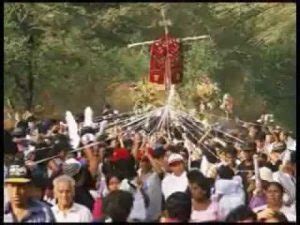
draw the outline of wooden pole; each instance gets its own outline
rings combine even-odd
[[[188,37],[179,39],[178,37],[177,41],[182,42],[191,41],[198,40],[207,39],[211,37],[208,35],[202,35],[200,36]],[[147,41],[143,42],[136,43],[130,44],[128,44],[127,47],[130,48],[138,46],[149,45],[154,43],[156,41]]]

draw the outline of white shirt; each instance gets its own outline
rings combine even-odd
[[[188,186],[188,181],[187,177],[186,172],[183,172],[180,176],[176,176],[172,173],[173,174],[167,174],[165,178],[162,181],[162,192],[164,196],[165,200],[166,199],[172,194],[176,192],[185,192]]]
[[[72,206],[65,215],[61,210],[59,210],[58,206],[56,205],[51,208],[56,220],[56,222],[92,222],[93,219],[90,210],[86,207],[80,204],[75,203],[74,202]]]

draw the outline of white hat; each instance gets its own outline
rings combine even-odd
[[[177,161],[183,161],[184,160],[182,156],[181,155],[176,153],[172,153],[169,157],[168,160],[168,164],[170,164]]]
[[[273,180],[273,172],[267,167],[261,167],[259,170],[260,179],[265,181],[272,182]],[[255,176],[253,176],[252,179],[255,179]]]
[[[63,171],[63,173],[72,177],[79,173],[81,168],[81,163],[77,160],[73,158],[71,158],[67,160],[63,163],[62,167]]]

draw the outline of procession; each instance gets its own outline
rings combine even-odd
[[[188,45],[210,41],[214,38],[210,33],[206,34],[194,32],[195,36],[180,36],[171,34],[172,24],[168,17],[166,7],[154,6],[158,8],[159,28],[158,38],[127,43],[127,50],[136,51],[147,47],[147,78],[141,83],[141,76],[133,86],[133,99],[129,110],[122,110],[121,103],[117,104],[107,99],[99,108],[88,102],[80,102],[80,109],[72,111],[68,101],[63,103],[64,108],[57,116],[43,115],[28,109],[21,113],[9,114],[4,122],[4,188],[3,217],[4,223],[110,223],[114,222],[145,223],[190,223],[223,222],[236,223],[247,222],[252,223],[289,222],[296,223],[296,133],[288,126],[282,126],[272,109],[261,111],[250,118],[240,113],[238,96],[222,89],[209,73],[205,73],[193,83],[190,92],[183,88],[187,79],[185,69],[189,64],[182,59]],[[193,92],[196,100],[193,107],[186,102]],[[250,104],[250,113],[259,104],[254,99]],[[96,98],[90,89],[84,91],[89,93],[88,98]]]

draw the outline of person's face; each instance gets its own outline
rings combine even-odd
[[[268,143],[272,143],[274,140],[273,136],[270,134],[266,135],[266,137],[265,142]]]
[[[134,137],[137,142],[141,142],[142,140],[141,135],[138,133],[137,132],[134,136]]]
[[[281,155],[281,153],[274,151],[273,150],[270,154],[270,158],[275,162],[276,162],[280,159]]]
[[[279,142],[280,141],[279,136],[280,135],[276,132],[274,132],[272,133],[273,139],[275,142]]]
[[[258,130],[254,127],[250,127],[249,130],[249,135],[250,137],[254,137],[256,135],[257,131]]]
[[[96,145],[92,147],[92,152],[93,156],[98,157],[102,156],[101,155],[101,153],[100,155],[101,151],[99,147],[99,146]]]
[[[170,169],[172,173],[173,173],[177,176],[181,175],[181,174],[184,170],[184,165],[183,161],[175,161],[177,162],[170,163],[169,166]]]
[[[264,145],[264,141],[258,140],[255,141],[257,148],[262,148]]]
[[[108,188],[110,192],[114,191],[119,190],[120,186],[120,181],[117,177],[113,177],[109,180],[108,187]]]
[[[26,203],[28,199],[28,189],[29,187],[27,183],[23,184],[22,184],[6,183],[7,191],[11,204],[18,206],[22,206],[22,205],[26,204]]]
[[[276,186],[274,185],[272,185],[268,187],[266,191],[266,196],[267,202],[268,204],[277,205],[281,203],[282,202],[282,198],[283,194],[280,189]]]
[[[267,159],[261,156],[258,156],[258,163],[260,167],[264,165],[265,165],[265,164],[267,161]]]
[[[218,155],[222,162],[223,161],[224,162],[226,160],[225,153],[226,152],[222,151],[218,153]]]
[[[242,152],[243,156],[244,155],[245,160],[249,161],[252,160],[252,159],[254,152],[253,150],[245,150],[243,151]]]
[[[59,157],[59,158],[64,159],[65,159],[67,155],[67,151],[66,150],[62,150],[61,152],[60,150]]]
[[[68,182],[61,182],[59,183],[58,183],[54,190],[55,198],[57,199],[58,205],[61,205],[67,207],[71,205],[73,201],[74,193],[72,189],[72,187],[70,183]]]
[[[281,132],[279,136],[280,141],[286,141],[287,140],[287,136],[283,133],[285,132]]]
[[[236,158],[237,157],[232,154],[228,153],[225,155],[225,162],[229,164],[230,165],[234,165]]]
[[[28,156],[28,160],[34,161],[35,159],[35,154],[34,153],[30,153]]]
[[[206,193],[201,187],[194,183],[189,183],[189,189],[191,193],[193,199],[198,200],[198,201],[205,200],[206,198]]]
[[[144,171],[149,171],[151,169],[151,165],[149,161],[147,160],[141,160],[140,163],[140,168]]]

